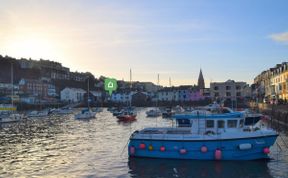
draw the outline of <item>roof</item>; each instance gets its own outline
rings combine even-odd
[[[177,120],[178,119],[198,119],[196,118],[203,119],[216,119],[221,118],[230,119],[243,117],[243,113],[239,112],[234,112],[232,113],[218,114],[214,114],[206,115],[202,113],[198,114],[178,114],[174,115],[174,117],[173,118]]]

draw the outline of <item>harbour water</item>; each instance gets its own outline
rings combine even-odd
[[[73,115],[61,116],[50,116],[49,118],[33,119],[24,122],[0,125],[0,177],[86,177],[170,177],[225,178],[250,178],[279,178],[288,177],[288,152],[283,145],[282,150],[275,144],[271,150],[271,154],[272,160],[266,161],[203,161],[181,160],[151,159],[137,158],[129,159],[127,153],[127,144],[130,134],[135,130],[141,129],[145,127],[162,126],[171,126],[172,122],[168,119],[156,118],[146,118],[145,112],[148,108],[137,108],[137,121],[132,123],[119,123],[115,117],[105,109],[102,113],[97,114],[97,118],[87,121],[79,120],[75,120]],[[285,140],[288,144],[287,134],[281,132],[281,140],[277,140],[280,144]]]

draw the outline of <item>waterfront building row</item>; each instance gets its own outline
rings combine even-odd
[[[255,93],[257,97],[265,101],[280,100],[288,100],[288,62],[283,62],[282,64],[278,64],[274,67],[264,71],[260,74],[254,78],[255,89]]]

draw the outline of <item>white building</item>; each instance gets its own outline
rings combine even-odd
[[[83,101],[84,97],[84,95],[86,92],[85,90],[77,88],[67,88],[63,89],[60,93],[60,99],[61,101],[72,102],[78,102]]]
[[[102,91],[90,91],[90,100],[91,98],[93,102],[98,102],[102,101],[102,95],[103,95]],[[92,99],[91,97],[92,94]]]
[[[110,98],[111,101],[117,103],[125,103],[130,102],[132,98],[133,92],[119,92],[115,93],[112,93],[111,97]]]
[[[204,98],[204,97],[200,91],[200,90],[191,85],[181,85],[183,86],[173,87],[166,87],[158,91],[158,100],[161,101],[167,101],[172,102],[170,101],[182,102],[186,102],[203,100]]]
[[[212,98],[232,99],[235,100],[237,96],[238,99],[239,98],[250,97],[251,95],[251,89],[247,83],[245,82],[236,82],[233,80],[228,80],[225,82],[216,82],[210,83],[210,94]]]
[[[55,97],[57,96],[56,89],[55,85],[49,84],[48,85],[48,96]]]
[[[169,87],[165,88],[161,90],[158,91],[158,100],[161,101],[178,101],[178,96],[179,98],[178,92],[174,91],[171,87],[167,88]]]

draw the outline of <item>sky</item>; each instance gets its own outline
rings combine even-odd
[[[244,81],[251,84],[254,78],[264,70],[288,60],[288,0],[216,0],[141,0],[53,0],[0,0],[0,54],[18,58],[47,59],[60,62],[64,66],[69,67],[71,71],[90,72],[97,77],[102,75],[120,79],[129,80],[129,70],[132,69],[132,80],[157,82],[157,73],[160,77],[160,85],[169,85],[169,76],[173,85],[189,85],[197,83],[199,72],[201,67],[207,87],[210,82],[223,82],[229,79],[237,81]]]

